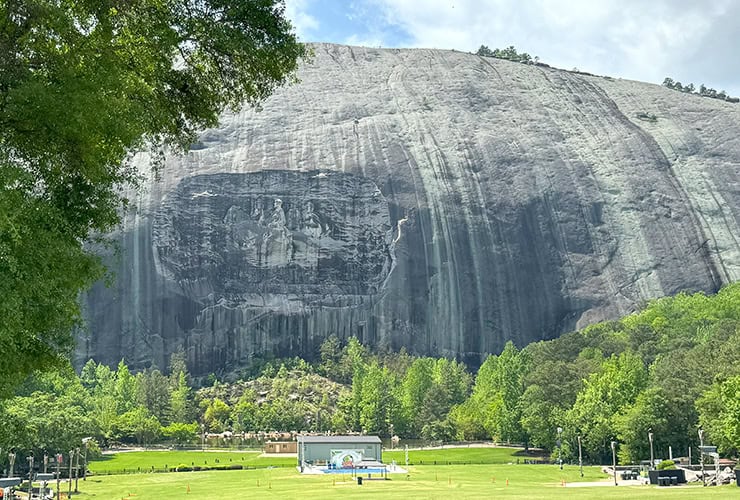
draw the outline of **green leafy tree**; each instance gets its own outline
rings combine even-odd
[[[192,398],[192,391],[187,382],[186,373],[180,371],[177,380],[177,384],[172,391],[169,401],[170,406],[169,411],[170,422],[185,423],[192,421],[194,417],[194,412]]]
[[[359,414],[359,423],[361,431],[371,434],[390,435],[390,425],[399,420],[400,416],[400,406],[395,389],[397,382],[388,369],[381,366],[374,360],[367,368],[363,375],[360,395]]]
[[[714,382],[697,402],[696,405],[699,412],[699,423],[706,431],[708,440],[717,445],[721,453],[736,453],[740,448],[740,376],[735,376],[723,381]]]
[[[259,420],[259,407],[256,402],[257,396],[255,390],[245,390],[234,407],[232,413],[235,426],[234,431],[237,432],[254,431],[258,430]]]
[[[192,443],[198,439],[199,427],[197,423],[189,423],[189,424],[178,422],[174,422],[169,425],[161,429],[163,435],[177,444],[177,445],[182,446]]]
[[[575,403],[566,415],[565,438],[574,438],[574,433],[579,432],[583,437],[583,449],[585,454],[598,461],[607,461],[611,455],[610,443],[617,435],[617,427],[616,416],[630,405],[644,388],[647,382],[647,374],[640,357],[628,351],[618,356],[613,356],[605,361],[600,371],[591,375],[585,382],[583,389],[578,395]]]
[[[72,330],[81,320],[78,295],[104,274],[100,261],[86,243],[92,235],[106,233],[118,223],[120,206],[125,205],[124,187],[136,185],[140,174],[130,161],[132,152],[148,147],[157,165],[166,146],[184,151],[201,129],[214,126],[224,108],[257,104],[293,76],[298,61],[307,55],[306,48],[297,41],[281,0],[112,0],[104,2],[61,0],[8,0],[0,3],[0,317],[0,341],[4,351],[0,363],[0,394],[9,395],[10,389],[33,370],[58,364],[73,349]]]
[[[490,48],[485,45],[481,45],[477,51],[475,55],[489,57],[494,57],[494,53]]]
[[[668,446],[673,443],[673,432],[670,427],[668,402],[664,396],[660,388],[653,387],[645,390],[639,394],[634,404],[627,406],[623,412],[616,416],[615,423],[617,438],[620,443],[619,453],[620,461],[624,463],[637,463],[650,457],[650,447],[648,435],[652,431],[654,439],[653,447],[656,457],[667,456]]]
[[[218,398],[206,402],[203,420],[208,430],[212,432],[223,432],[231,427],[231,409],[228,404]]]
[[[486,397],[482,402],[484,406],[484,424],[491,435],[499,440],[509,442],[521,442],[528,443],[528,439],[521,425],[521,410],[520,399],[525,390],[524,379],[529,369],[528,353],[524,351],[519,351],[510,340],[496,360],[494,368],[488,376],[490,387],[485,389]]]
[[[114,387],[117,409],[118,414],[123,414],[137,407],[139,390],[139,385],[135,376],[131,374],[130,370],[122,359],[118,365],[115,374],[115,383]]]
[[[169,424],[171,416],[171,391],[169,379],[156,368],[137,373],[136,377],[138,389],[138,402],[142,405],[163,424]]]
[[[126,443],[135,443],[139,445],[146,445],[155,442],[161,434],[162,427],[157,418],[149,413],[148,409],[141,407],[137,407],[124,413],[118,417],[112,431],[112,439]]]

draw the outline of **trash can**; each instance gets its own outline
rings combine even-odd
[[[736,484],[739,488],[740,486],[740,469],[735,469],[735,472]]]
[[[362,485],[363,483],[363,478],[360,476],[358,476],[357,479],[357,483],[358,485]]]

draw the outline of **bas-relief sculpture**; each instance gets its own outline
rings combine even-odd
[[[599,321],[627,314],[644,301],[683,290],[710,292],[740,276],[740,249],[736,240],[740,207],[740,114],[736,105],[682,94],[654,85],[589,76],[446,51],[369,49],[317,44],[315,63],[302,68],[299,84],[279,90],[260,111],[224,116],[221,128],[203,132],[198,147],[185,157],[171,157],[161,180],[153,181],[137,202],[138,210],[127,213],[119,236],[121,257],[109,260],[118,276],[114,288],[97,285],[86,299],[88,329],[79,336],[78,363],[91,356],[113,365],[123,356],[133,367],[164,366],[171,351],[183,346],[193,374],[230,372],[265,356],[313,356],[327,335],[356,336],[370,346],[457,357],[474,364],[512,339],[520,346]],[[657,116],[655,123],[634,118],[643,111]]]

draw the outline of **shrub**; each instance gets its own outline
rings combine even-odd
[[[194,470],[192,468],[192,467],[185,464],[180,464],[175,468],[176,472],[185,472]]]
[[[672,460],[663,460],[656,466],[657,470],[672,470],[677,468],[674,461]]]

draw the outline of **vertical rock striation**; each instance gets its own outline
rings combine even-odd
[[[279,90],[258,112],[249,110],[223,117],[220,128],[206,131],[188,155],[170,158],[162,177],[137,198],[137,209],[126,215],[120,234],[120,257],[112,260],[118,278],[112,289],[97,285],[87,298],[88,330],[81,335],[78,356],[113,363],[124,356],[134,366],[163,365],[170,352],[183,345],[195,374],[233,370],[261,356],[312,355],[327,335],[356,336],[369,345],[408,349],[414,353],[453,356],[475,363],[510,339],[521,345],[629,312],[645,300],[685,290],[711,291],[740,277],[740,105],[683,94],[659,86],[437,50],[386,50],[317,44],[315,61],[301,69],[301,84]],[[637,118],[655,114],[656,121]]]

